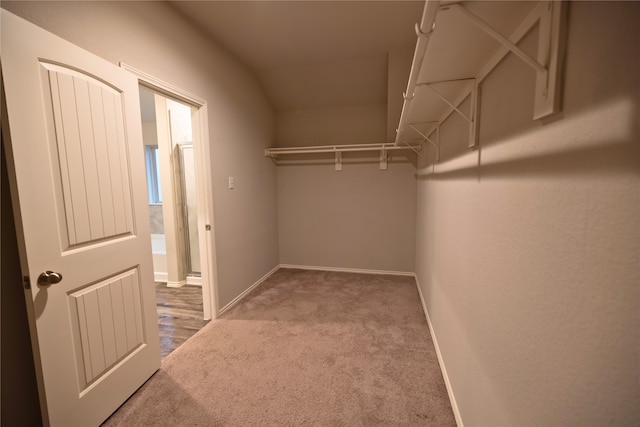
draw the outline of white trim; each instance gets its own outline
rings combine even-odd
[[[422,293],[417,274],[414,274],[414,277],[424,313],[427,321],[439,364],[441,370],[452,408],[456,422],[458,427],[464,427],[459,409],[455,397],[451,383],[448,375],[440,349],[432,323],[430,319],[424,298]]]
[[[201,276],[196,276],[188,275],[186,278],[186,284],[189,285],[198,286],[202,286],[202,280]]]
[[[186,284],[186,280],[181,280],[176,282],[172,281],[167,281],[167,287],[174,288],[179,288],[185,285]]]
[[[157,282],[167,282],[168,280],[168,273],[164,272],[154,272],[154,281]]]
[[[203,263],[201,260],[201,279],[203,294],[204,319],[209,320],[219,315],[218,307],[219,301],[217,258],[215,243],[214,218],[213,191],[212,185],[210,141],[208,123],[208,107],[205,102],[193,116],[194,136],[196,141],[207,141],[195,147],[201,151],[196,151],[196,167],[202,171],[202,179],[197,182],[198,198],[202,203],[198,203],[198,214],[199,242],[200,254],[207,254]]]
[[[119,66],[137,76],[140,84],[168,97],[187,103],[197,110],[192,117],[193,121],[194,141],[202,141],[202,144],[194,144],[194,152],[196,160],[197,183],[198,199],[203,201],[198,204],[198,220],[200,255],[205,259],[201,264],[201,277],[203,300],[203,312],[205,320],[209,320],[218,316],[218,287],[217,262],[215,246],[213,198],[213,191],[211,187],[211,166],[210,143],[208,123],[208,110],[206,100],[181,89],[121,61]]]
[[[179,287],[185,284],[189,285],[198,286],[202,286],[202,280],[200,276],[187,276],[186,281],[174,282],[178,285],[172,286],[167,284],[168,287]],[[164,272],[154,272],[154,282],[168,282],[168,273]],[[182,283],[182,285],[179,284]]]
[[[300,269],[307,270],[332,271],[336,272],[357,273],[371,274],[404,276],[415,277],[415,273],[411,272],[393,271],[366,269],[345,268],[335,267],[307,266],[303,265],[280,264],[279,267],[282,268]]]
[[[132,73],[138,77],[140,81],[163,93],[163,95],[168,95],[173,98],[177,98],[194,106],[200,107],[206,104],[206,100],[205,100],[179,88],[148,74],[126,63],[120,62],[118,66]]]
[[[268,272],[261,278],[248,288],[226,305],[218,311],[218,317],[229,310],[238,303],[244,298],[252,291],[258,286],[266,280],[273,274],[280,269],[280,265],[276,265],[273,269]]]

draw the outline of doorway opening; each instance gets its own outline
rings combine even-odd
[[[140,90],[140,101],[148,195],[153,267],[156,284],[156,300],[160,338],[160,349],[162,358],[169,354],[206,324],[203,302],[200,239],[198,227],[198,197],[194,148],[195,141],[192,116],[198,112],[196,108],[142,86]]]
[[[200,245],[198,227],[198,200],[197,196],[193,130],[191,118],[193,107],[154,92],[148,88],[140,87],[140,95],[144,146],[149,205],[149,214],[152,243],[154,271],[156,282],[166,282],[168,286],[177,288],[187,285],[201,285],[201,270]]]
[[[172,222],[181,225],[182,229],[174,232],[175,236],[182,236],[182,242],[196,241],[193,231],[197,232],[197,245],[189,244],[190,252],[187,256],[185,245],[182,254],[184,262],[184,284],[191,283],[201,286],[202,304],[203,315],[198,319],[207,321],[217,317],[219,312],[218,301],[217,270],[214,229],[212,226],[214,217],[211,178],[211,153],[209,139],[207,102],[201,98],[154,77],[125,63],[119,65],[138,77],[139,91],[142,94],[149,92],[153,95],[153,110],[164,112],[155,116],[163,121],[162,132],[158,133],[159,125],[155,131],[156,135],[171,135],[171,115],[180,113],[171,113],[167,106],[171,101],[180,104],[189,111],[191,127],[191,148],[187,147],[189,137],[182,141],[183,149],[166,150],[174,155],[169,157],[169,161],[180,165],[183,157],[188,165],[193,158],[193,175],[186,178],[195,181],[195,216],[193,206],[169,211],[169,215],[177,214],[190,219],[186,228],[184,222]],[[148,163],[155,163],[157,168],[162,160],[162,140],[157,140],[158,151],[150,150]],[[162,177],[156,185],[157,194],[164,195]],[[182,170],[178,167],[169,170],[175,175]],[[167,232],[164,228],[164,244],[167,245]],[[168,136],[163,140],[167,147],[172,147],[171,143],[167,142]],[[181,184],[173,186],[184,193]],[[142,111],[144,129],[145,115],[145,107]],[[163,208],[163,227],[166,220]],[[159,237],[155,245],[162,245]],[[197,271],[201,272],[198,284]],[[181,179],[175,179],[175,183],[181,183]],[[169,289],[181,290],[181,287]],[[156,108],[156,101],[161,105]],[[167,276],[167,281],[173,280]]]

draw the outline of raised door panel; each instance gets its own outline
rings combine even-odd
[[[80,393],[93,382],[105,374],[133,351],[145,342],[143,328],[142,308],[140,306],[141,285],[137,269],[132,269],[70,294],[69,310],[74,334],[74,343]]]
[[[127,155],[128,149],[124,128],[122,95],[119,90],[89,75],[55,64],[42,62],[44,98],[50,116],[49,129],[52,157],[56,163],[52,169],[60,173],[54,178],[57,183],[57,202],[62,250],[134,233],[133,214],[131,210],[130,165]]]

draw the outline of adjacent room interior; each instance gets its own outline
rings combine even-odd
[[[35,2],[3,1],[1,7],[135,78],[141,142],[131,158],[129,177],[143,177],[131,185],[132,217],[149,237],[139,270],[116,270],[119,284],[144,276],[154,288],[162,363],[149,382],[108,421],[106,425],[174,424],[186,420],[193,424],[249,425],[284,420],[291,425],[454,425],[462,426],[637,425],[640,420],[640,109],[639,2],[453,1],[301,1]],[[47,413],[34,335],[45,293],[22,258],[22,218],[16,201],[10,150],[16,131],[6,122],[18,89],[2,87],[2,424],[42,425]],[[71,386],[78,401],[105,382],[106,372],[143,347],[159,345],[141,327],[140,316],[135,344]],[[64,291],[65,301],[80,301],[101,283],[90,281],[85,289]],[[94,348],[90,342],[75,351],[78,377]],[[87,334],[73,318],[68,322],[78,343]],[[3,37],[3,82],[9,81],[4,47],[13,45]],[[51,59],[47,76],[62,75],[63,69]],[[102,423],[120,404],[115,401],[99,418]],[[165,408],[154,410],[161,395],[167,396]],[[64,204],[53,210],[58,217],[66,213]],[[81,252],[82,241],[67,253]]]
[[[156,297],[161,357],[165,357],[205,325],[211,316],[205,316],[201,268],[200,242],[198,234],[198,197],[197,181],[204,181],[201,171],[196,171],[194,145],[202,142],[195,141],[191,116],[196,108],[167,97],[144,86],[140,86],[140,100],[147,189],[149,205],[149,217],[154,278],[156,285]]]

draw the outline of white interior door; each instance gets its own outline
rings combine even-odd
[[[126,71],[3,10],[1,14],[2,36],[1,56],[8,120],[8,155],[23,274],[30,278],[30,287],[25,289],[44,423],[55,426],[84,426],[99,425],[159,368],[160,361],[148,218],[145,174],[137,79]]]

